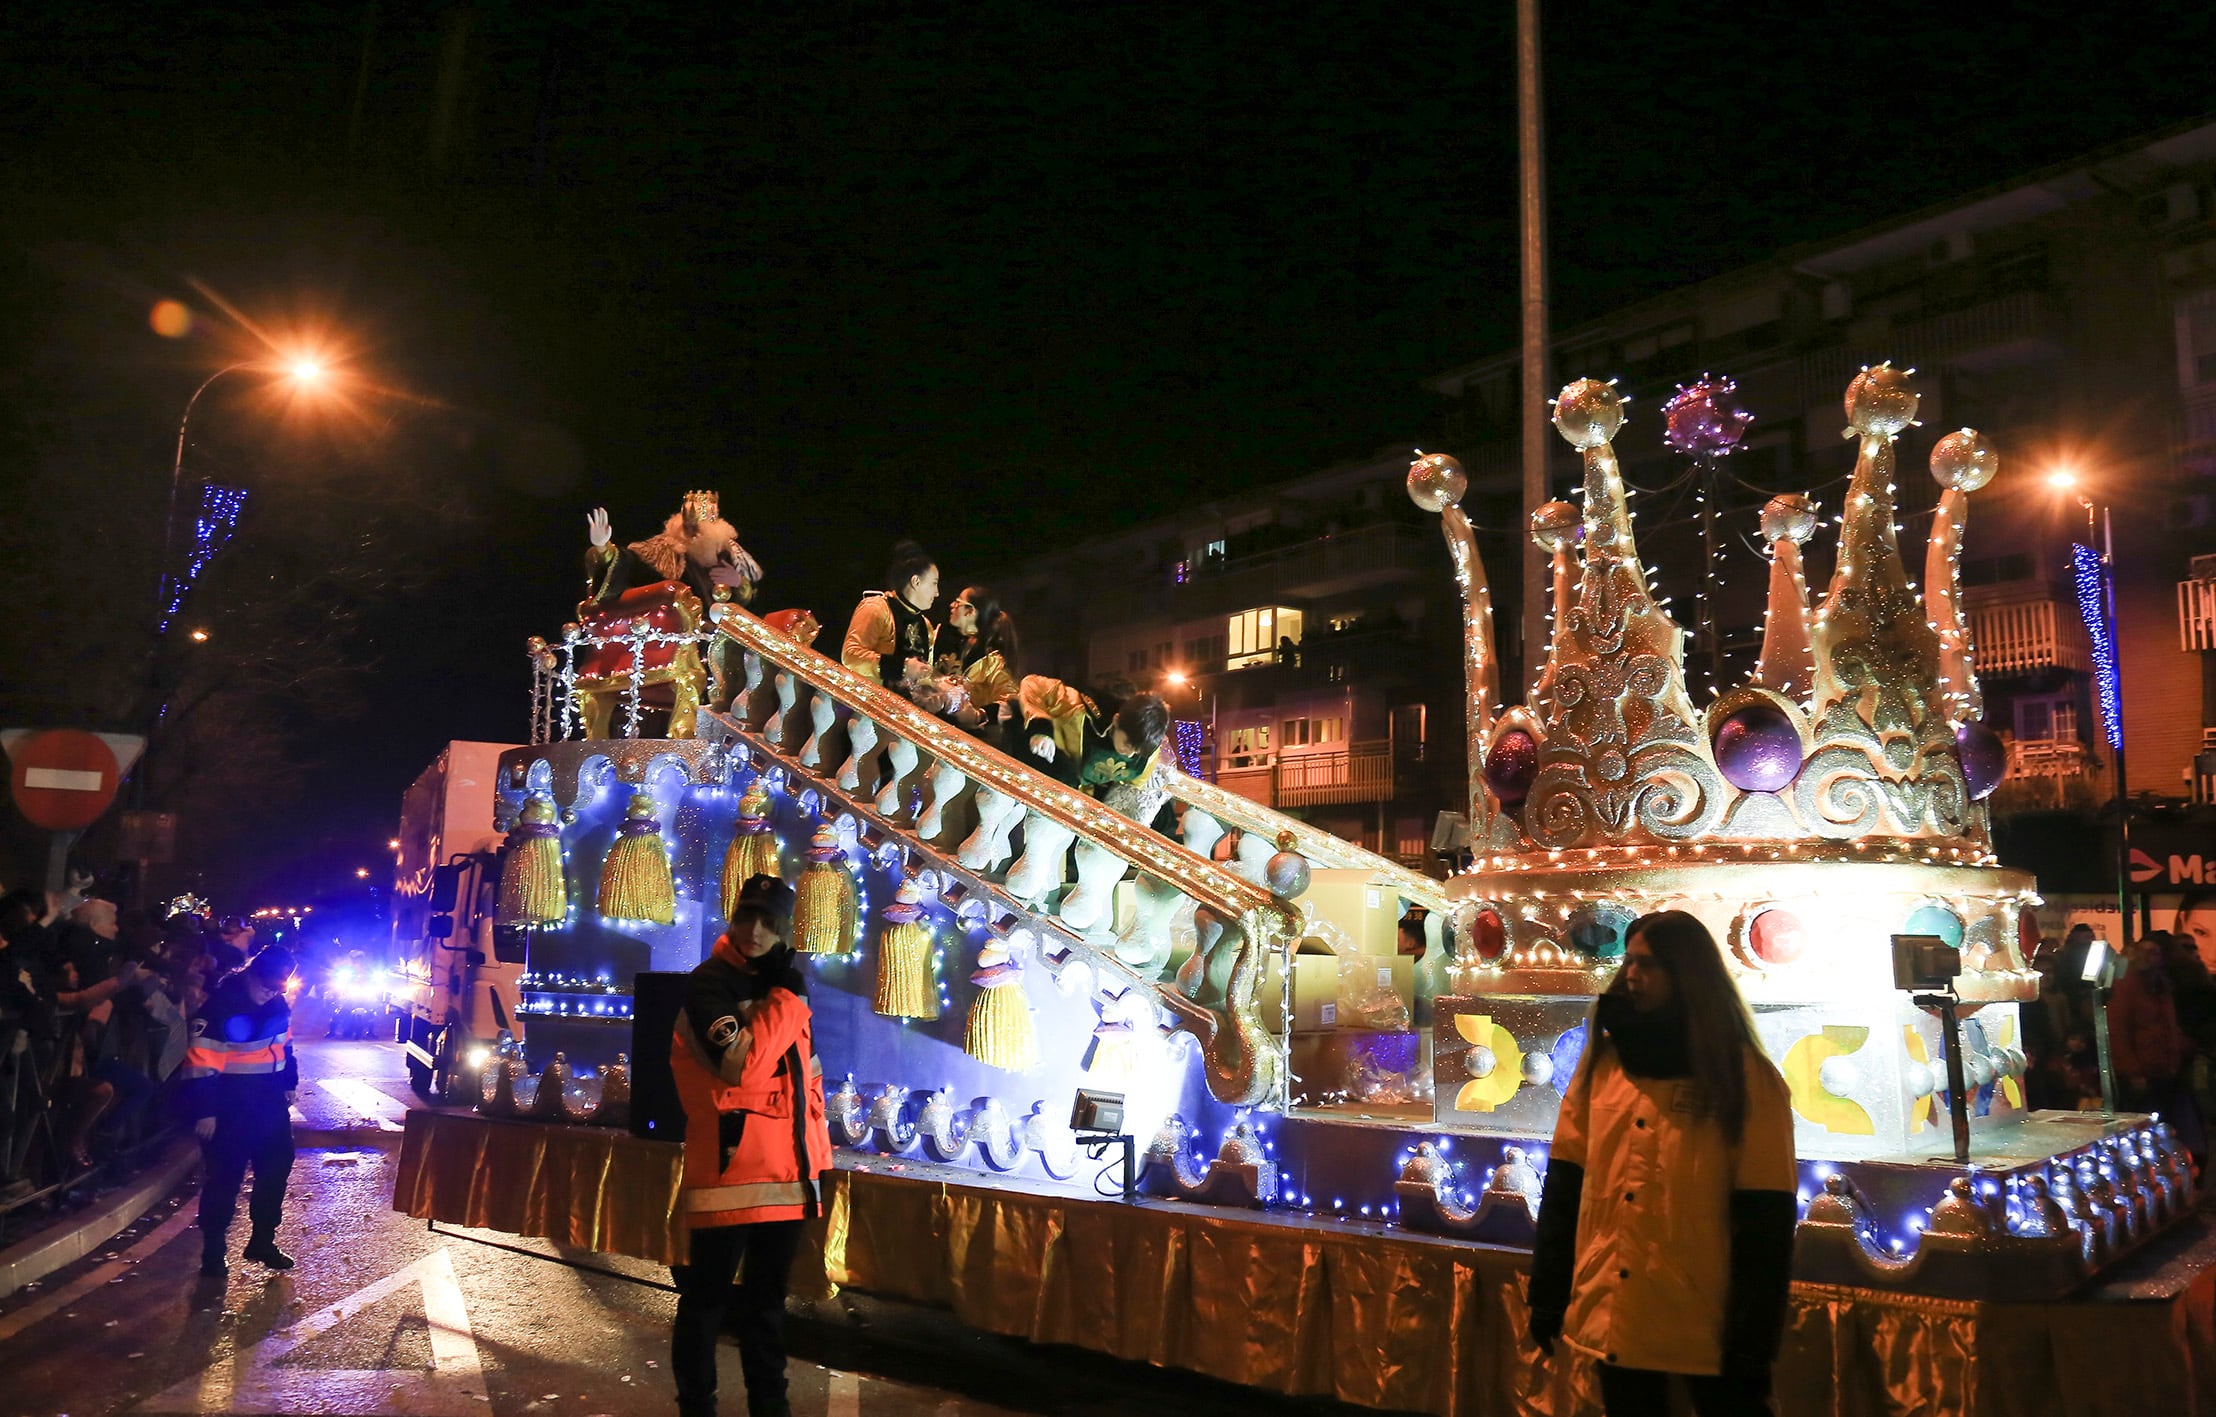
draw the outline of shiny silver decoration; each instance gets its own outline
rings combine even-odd
[[[2111,1135],[2045,1162],[2045,1173],[1957,1176],[1948,1180],[1912,1245],[1900,1235],[1889,1237],[1849,1177],[1834,1173],[1807,1206],[1795,1238],[1795,1279],[1975,1300],[2034,1300],[2062,1296],[2190,1210],[2193,1198],[2189,1163],[2182,1167],[2175,1133],[2164,1123]]]
[[[1404,1162],[1394,1187],[1400,1224],[1409,1229],[1499,1244],[1527,1246],[1533,1242],[1543,1188],[1543,1176],[1530,1164],[1522,1146],[1503,1146],[1499,1161],[1473,1203],[1468,1197],[1462,1166],[1451,1161],[1429,1140],[1419,1143]]]
[[[1260,1208],[1275,1202],[1279,1189],[1279,1173],[1248,1117],[1242,1115],[1224,1139],[1217,1157],[1201,1167],[1189,1150],[1193,1132],[1180,1115],[1171,1114],[1148,1145],[1139,1176],[1140,1189],[1147,1194],[1169,1196],[1205,1205]]]

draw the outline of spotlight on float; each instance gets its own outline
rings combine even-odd
[[[2095,1043],[2104,1114],[2113,1116],[2117,1111],[2107,1005],[2112,990],[2124,967],[2105,937],[2096,935],[2089,944],[2081,970],[2081,981],[2091,986],[2094,998]]]
[[[1909,992],[1915,1005],[1938,1012],[1943,1028],[1949,1102],[1956,1164],[1967,1165],[1969,1157],[1969,1109],[1955,979],[1961,970],[1960,950],[1936,935],[1893,935],[1891,941],[1896,988]]]
[[[1124,1131],[1125,1095],[1120,1093],[1081,1088],[1075,1091],[1070,1126],[1089,1157],[1097,1161],[1111,1147],[1120,1147],[1122,1199],[1127,1203],[1135,1202],[1135,1139]]]

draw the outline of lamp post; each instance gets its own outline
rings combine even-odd
[[[178,500],[190,421],[200,398],[219,380],[242,369],[273,367],[263,358],[236,361],[214,372],[201,382],[188,399],[179,420],[165,516],[155,618],[157,642],[165,638],[172,618],[174,539]],[[317,385],[323,380],[327,368],[319,358],[302,354],[277,365],[283,375],[301,388]]]
[[[2048,478],[2050,487],[2073,496],[2086,515],[2086,541],[2072,544],[2073,589],[2092,644],[2096,684],[2103,720],[2103,731],[2114,762],[2113,806],[2117,823],[2115,866],[2119,915],[2118,948],[2128,944],[2131,938],[2129,903],[2130,862],[2129,813],[2124,736],[2121,721],[2121,658],[2115,595],[2115,569],[2110,504],[2096,501],[2079,488],[2077,475],[2069,468],[2058,468]]]

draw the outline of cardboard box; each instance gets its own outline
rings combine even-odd
[[[1394,956],[1397,952],[1397,929],[1401,903],[1395,887],[1388,881],[1358,869],[1321,869],[1312,871],[1310,887],[1301,899],[1314,915],[1335,925],[1355,952],[1368,955]]]
[[[1296,1032],[1327,1030],[1335,1027],[1340,958],[1319,945],[1309,945],[1293,956],[1293,1026]],[[1268,960],[1257,997],[1257,1012],[1265,1028],[1274,1035],[1285,1032],[1284,969],[1281,956],[1271,955]]]
[[[1338,956],[1337,998],[1341,1027],[1377,1029],[1404,1029],[1414,1025],[1414,967],[1416,960],[1410,957],[1359,954]],[[1364,1008],[1363,1000],[1391,995],[1400,1007],[1396,1017],[1388,1009]]]

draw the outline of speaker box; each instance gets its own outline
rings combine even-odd
[[[641,971],[634,976],[631,1049],[630,1053],[632,1094],[629,1130],[644,1139],[683,1142],[686,1120],[669,1062],[674,1024],[682,1006],[688,973]]]

